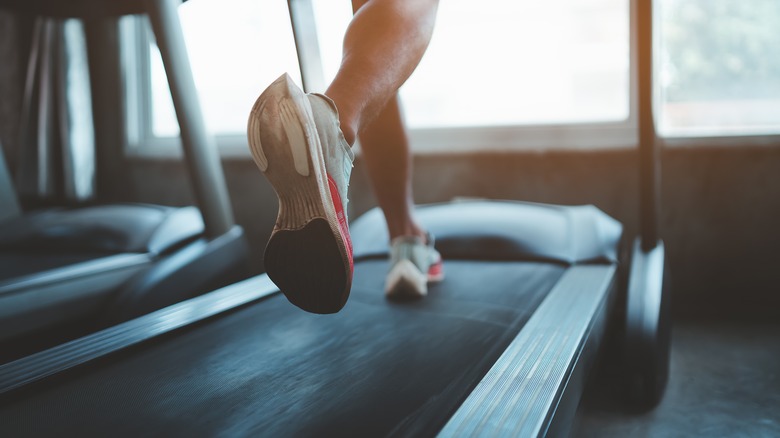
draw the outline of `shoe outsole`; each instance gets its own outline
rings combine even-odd
[[[421,300],[427,296],[427,291],[424,293],[420,293],[419,286],[415,284],[407,279],[402,279],[397,282],[390,291],[386,292],[386,297],[389,301],[400,302],[405,302]]]
[[[301,229],[292,231],[280,230],[275,232],[269,241],[265,251],[265,266],[269,276],[285,295],[291,303],[309,312],[323,314],[337,313],[345,305],[349,295],[345,288],[348,273],[344,269],[341,255],[334,235],[327,222],[321,218],[314,218]]]
[[[275,226],[265,251],[265,271],[290,302],[304,310],[315,313],[336,313],[345,305],[351,288],[352,272],[351,261],[347,244],[348,237],[342,234],[331,194],[320,141],[316,130],[301,118],[301,113],[311,118],[311,107],[305,95],[295,86],[287,75],[282,75],[258,98],[251,112],[248,127],[249,145],[256,163],[272,185],[279,199],[279,210]]]
[[[398,301],[404,301],[415,300],[423,298],[428,295],[428,284],[441,282],[444,277],[441,261],[432,265],[427,274],[421,273],[417,267],[409,260],[402,260],[392,268],[388,274],[385,289],[386,297],[391,300]]]

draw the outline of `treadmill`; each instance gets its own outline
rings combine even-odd
[[[417,208],[420,221],[437,236],[437,246],[445,261],[445,281],[432,287],[424,300],[398,303],[387,302],[382,292],[387,265],[387,235],[380,210],[372,210],[352,224],[356,268],[351,298],[342,312],[329,316],[308,314],[289,304],[265,274],[0,367],[0,393],[6,395],[0,408],[0,434],[7,436],[135,436],[153,433],[163,436],[386,436],[476,435],[500,429],[508,436],[525,436],[565,429],[574,413],[585,378],[599,348],[617,293],[618,250],[623,227],[593,206],[565,207],[502,201],[464,201]]]
[[[210,291],[250,276],[249,252],[242,228],[234,223],[223,173],[214,140],[206,133],[174,1],[81,2],[0,0],[0,9],[8,9],[34,18],[36,24],[33,39],[46,48],[50,21],[73,17],[93,20],[133,13],[145,13],[150,17],[163,58],[182,135],[182,143],[197,206],[176,207],[134,203],[90,205],[23,212],[16,197],[9,172],[0,149],[0,322],[0,364]],[[45,50],[31,50],[25,86],[25,115],[38,114],[39,131],[52,128],[51,114],[36,107],[36,84],[40,87],[40,94],[50,95],[56,91],[46,76],[49,66],[39,58]],[[103,104],[98,92],[93,90],[94,115],[111,114],[117,109]],[[22,136],[23,147],[36,147]],[[20,132],[28,132],[30,123],[23,123]],[[93,78],[99,78],[104,71],[93,71]],[[104,129],[96,119],[95,128]]]
[[[380,211],[374,209],[351,224],[355,255],[355,274],[351,298],[343,310],[335,315],[309,315],[290,305],[266,275],[257,276],[5,365],[0,366],[0,435],[7,436],[439,436],[565,436],[596,358],[613,358],[601,352],[607,332],[626,343],[621,353],[628,396],[645,408],[653,407],[662,394],[668,367],[668,283],[663,267],[663,244],[657,239],[657,162],[645,163],[645,157],[656,157],[651,118],[641,117],[642,201],[643,229],[630,252],[621,242],[630,241],[619,223],[592,206],[566,207],[510,201],[471,200],[418,207],[418,219],[437,236],[437,247],[445,259],[445,281],[432,286],[425,300],[388,303],[382,293],[387,264],[387,237]],[[639,2],[640,47],[649,48],[649,1]],[[640,78],[649,71],[645,55],[640,64]]]

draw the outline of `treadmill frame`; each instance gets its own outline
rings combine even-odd
[[[569,267],[505,351],[440,431],[439,436],[473,436],[489,432],[498,436],[559,436],[567,433],[576,410],[589,369],[596,357],[617,295],[617,264],[580,264]],[[0,397],[6,398],[56,375],[225,313],[233,311],[279,293],[278,288],[263,274],[36,354],[0,366]]]
[[[263,274],[166,308],[72,341],[0,366],[0,397],[46,378],[69,370],[108,355],[215,316],[224,312],[233,310],[280,292],[267,276]]]
[[[617,265],[575,265],[569,268],[505,351],[439,433],[439,437],[466,436],[567,436],[587,376],[586,369],[590,369],[598,352],[616,296],[617,284]]]

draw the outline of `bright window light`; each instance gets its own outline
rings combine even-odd
[[[663,0],[657,3],[659,20],[661,51],[656,61],[660,103],[657,113],[660,134],[664,136],[706,136],[774,134],[780,132],[780,36],[780,3],[776,0]]]
[[[287,5],[285,1],[247,0],[198,0],[185,3],[178,7],[194,77],[207,124],[211,132],[218,134],[245,134],[248,115],[252,105],[263,89],[282,73],[287,72],[300,84],[300,75]],[[152,134],[157,137],[167,137],[178,136],[179,131],[161,58],[156,46],[152,43],[151,57],[152,119]]]
[[[624,0],[557,0],[535,1],[499,0],[449,0],[441,2],[435,34],[424,60],[402,91],[410,126],[424,127],[561,124],[626,120],[629,112],[629,2]]]
[[[401,90],[408,124],[414,128],[552,124],[617,121],[627,119],[629,104],[629,2],[625,0],[550,0],[542,2],[509,0],[448,0],[440,2],[434,37],[421,64]],[[342,13],[335,17],[325,14],[333,0],[314,0],[326,81],[332,79],[339,64],[341,38],[350,17]]]
[[[421,65],[401,91],[409,127],[460,127],[598,122],[625,120],[629,114],[629,2],[625,0],[551,0],[543,2],[508,0],[448,0],[441,2],[437,26],[432,43]],[[257,95],[284,70],[298,80],[298,67],[286,3],[281,1],[234,0],[206,1],[189,1],[179,8],[197,85],[210,128],[217,134],[243,134],[249,109]],[[351,15],[350,1],[314,0],[313,5],[325,78],[329,83],[339,66],[343,34]],[[155,136],[176,136],[178,131],[159,55],[155,48],[152,52],[153,132]]]

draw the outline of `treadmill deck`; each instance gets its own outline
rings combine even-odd
[[[279,294],[97,361],[4,399],[0,409],[0,436],[136,436],[140,435],[179,436],[326,436],[433,435],[439,430],[494,363],[567,269],[562,265],[532,262],[445,261],[446,281],[432,287],[426,300],[408,303],[390,303],[382,293],[387,261],[367,260],[357,263],[351,299],[343,311],[330,317],[301,312]]]

